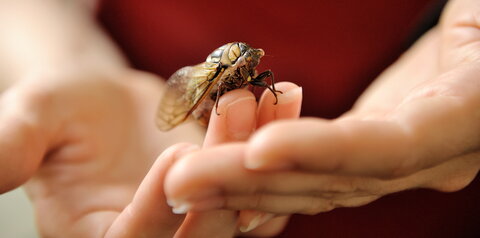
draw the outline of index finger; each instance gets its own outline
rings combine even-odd
[[[218,110],[213,109],[204,143],[205,147],[217,144],[230,142],[243,141],[247,140],[257,127],[258,128],[272,121],[280,119],[295,118],[299,117],[300,113],[302,97],[302,88],[291,82],[280,82],[275,85],[277,90],[284,92],[276,94],[279,103],[275,104],[275,95],[268,90],[264,91],[257,108],[255,97],[250,91],[244,89],[234,90],[225,94],[219,99]]]
[[[203,146],[207,147],[218,144],[246,140],[254,130],[256,121],[256,110],[257,104],[255,100],[255,96],[249,91],[244,89],[239,89],[228,92],[220,97],[217,109],[213,108]]]

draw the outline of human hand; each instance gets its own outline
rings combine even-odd
[[[274,120],[294,118],[299,116],[301,100],[301,88],[291,83],[283,82],[276,84],[276,88],[284,93],[278,95],[279,103],[274,106],[275,98],[269,91],[265,91],[258,106],[252,93],[246,90],[235,90],[227,93],[220,98],[218,110],[219,116],[212,112],[212,114],[204,143],[204,150],[228,143],[244,143],[256,129]],[[223,229],[221,230],[230,229],[232,237],[238,227],[240,232],[236,235],[259,236],[270,236],[276,234],[282,230],[289,217],[276,217],[272,214],[247,210],[243,210],[238,213],[238,222],[236,212],[228,211],[215,211],[204,213],[200,213],[192,212],[187,215],[187,225],[190,218],[194,218],[198,221],[219,217],[223,217],[222,221],[217,221],[216,230]],[[207,160],[197,161],[196,166],[203,167],[218,166],[223,163],[221,154],[213,155]],[[175,167],[180,170],[178,175],[182,177],[196,176],[190,173],[195,173],[196,169],[192,171],[182,170],[183,161],[189,161],[189,158],[183,158],[175,163]],[[190,209],[188,206],[176,206],[175,202],[169,202],[177,213],[183,213]],[[214,199],[212,200],[205,200],[201,206],[214,206],[218,201]],[[200,191],[201,196],[209,196],[209,190]],[[219,171],[212,171],[211,176],[215,176]],[[197,188],[191,187],[185,189],[191,189],[196,190]]]
[[[184,141],[199,143],[204,133],[194,125],[188,125],[169,133],[161,133],[155,127],[153,121],[162,86],[160,79],[148,74],[126,69],[117,73],[76,72],[40,78],[32,77],[20,81],[4,91],[0,98],[0,159],[0,192],[5,192],[29,180],[26,186],[26,190],[35,208],[40,232],[43,236],[54,237],[128,237],[137,237],[140,233],[148,237],[172,237],[183,220],[183,216],[174,215],[164,200],[162,176],[175,154],[184,149],[178,146],[164,153],[152,167],[154,160],[159,153],[175,142]]]
[[[162,86],[159,79],[152,75],[131,70],[116,47],[95,23],[91,9],[82,1],[44,0],[41,4],[30,0],[8,0],[0,2],[0,62],[4,67],[0,67],[0,160],[0,194],[28,181],[26,189],[35,207],[40,235],[50,237],[171,237],[180,229],[184,235],[191,235],[190,230],[211,237],[225,234],[193,225],[183,230],[184,216],[174,215],[166,203],[163,192],[163,179],[164,173],[175,158],[189,149],[187,144],[180,144],[168,149],[154,162],[154,158],[162,151],[173,143],[181,141],[200,142],[204,133],[198,127],[187,125],[168,133],[160,133],[155,127],[153,121]],[[213,226],[206,220],[200,224],[208,228]]]
[[[480,33],[479,20],[480,5],[475,0],[457,0],[449,3],[439,26],[427,34],[394,65],[387,70],[366,92],[351,111],[339,118],[331,121],[312,118],[274,122],[261,129],[246,143],[238,143],[214,147],[190,154],[178,165],[174,165],[169,171],[165,185],[167,198],[190,205],[192,210],[229,209],[235,210],[250,209],[281,214],[301,213],[306,214],[315,214],[339,207],[361,206],[387,194],[413,188],[428,188],[446,192],[461,190],[474,179],[480,167],[480,140],[479,129],[480,88],[477,80],[480,70]],[[216,204],[205,206],[196,205],[208,200],[215,200]],[[196,197],[199,191],[211,191],[210,196]],[[179,176],[182,171],[189,171],[188,175]],[[222,158],[216,164],[212,157]]]

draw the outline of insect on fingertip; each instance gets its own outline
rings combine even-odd
[[[169,79],[167,83],[167,89],[160,103],[159,110],[157,118],[160,130],[168,130],[178,125],[183,122],[191,115],[196,119],[202,121],[207,120],[214,105],[218,106],[219,98],[225,93],[232,90],[246,87],[250,85],[269,88],[275,96],[276,92],[274,85],[274,77],[272,71],[267,70],[258,74],[256,68],[260,62],[265,53],[262,49],[250,47],[248,44],[241,42],[233,42],[224,45],[216,49],[207,57],[206,61],[197,65],[184,67],[175,72]],[[266,82],[267,78],[271,78],[271,86]],[[216,116],[220,115],[215,108]],[[212,100],[215,104],[211,104]]]

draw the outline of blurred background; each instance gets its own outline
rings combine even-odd
[[[4,194],[0,195],[0,238],[34,238],[39,237],[37,232],[35,226],[33,215],[33,209],[31,204],[23,189],[19,188]]]

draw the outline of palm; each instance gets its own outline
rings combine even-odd
[[[40,231],[49,236],[62,237],[66,234],[81,236],[80,230],[94,232],[91,227],[96,227],[100,233],[105,231],[131,201],[140,183],[148,171],[157,155],[168,146],[180,140],[199,142],[203,133],[191,127],[188,132],[181,129],[171,133],[159,133],[154,124],[153,119],[160,94],[160,82],[147,75],[128,71],[124,80],[114,80],[101,76],[91,76],[58,80],[45,80],[41,82],[25,82],[11,89],[4,97],[24,97],[25,108],[43,123],[52,127],[42,128],[32,132],[32,138],[42,137],[48,144],[43,148],[31,147],[34,155],[44,155],[42,164],[31,180],[26,185],[27,191],[37,210]],[[28,88],[36,90],[23,90]]]
[[[445,56],[454,49],[449,49],[450,45],[444,44],[446,35],[454,36],[459,29],[454,28],[440,34],[439,29],[433,29],[427,34],[408,52],[394,65],[380,76],[358,101],[353,109],[343,116],[347,118],[378,120],[388,120],[410,121],[414,119],[420,122],[434,118],[423,117],[423,115],[444,116],[445,118],[435,121],[429,121],[439,127],[438,138],[445,137],[441,131],[442,126],[455,120],[455,116],[461,116],[462,111],[469,110],[453,102],[449,102],[448,96],[456,100],[472,101],[471,95],[465,89],[473,85],[468,75],[471,70],[467,67],[451,68],[451,64],[458,64]],[[475,162],[479,155],[478,151],[477,152],[454,154],[450,157],[445,157],[445,163],[436,163],[432,168],[418,171],[405,179],[417,181],[415,186],[432,188],[444,191],[456,191],[468,185],[475,176],[478,170]],[[475,44],[479,39],[470,39],[471,43]],[[466,151],[466,148],[455,148],[454,150]],[[431,167],[428,163],[420,166]],[[435,139],[425,137],[426,141]],[[417,119],[415,114],[420,115]],[[446,151],[442,153],[450,153]]]

